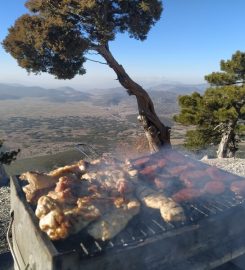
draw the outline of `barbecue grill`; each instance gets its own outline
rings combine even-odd
[[[130,221],[126,228],[113,239],[105,242],[96,240],[83,231],[62,241],[51,241],[46,234],[40,231],[34,209],[27,203],[18,177],[11,177],[12,236],[13,253],[15,260],[15,269],[39,269],[56,270],[81,269],[85,270],[100,269],[147,269],[151,270],[158,269],[196,269],[212,269],[245,253],[245,228],[244,224],[245,218],[245,198],[234,195],[231,191],[218,196],[206,196],[197,200],[189,201],[181,204],[185,211],[187,218],[186,222],[167,223],[161,218],[159,211],[143,207],[142,211]]]

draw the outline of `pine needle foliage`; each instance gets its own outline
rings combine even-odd
[[[20,151],[19,148],[16,152],[16,150],[12,151],[1,151],[1,149],[3,145],[3,142],[4,141],[0,140],[0,165],[2,164],[6,164],[6,165],[10,164],[13,160],[15,160],[17,156]]]
[[[115,1],[105,0],[29,0],[25,3],[30,13],[22,15],[9,30],[8,35],[3,42],[4,49],[11,54],[17,60],[19,65],[28,71],[37,74],[43,72],[51,74],[60,79],[70,79],[77,75],[82,75],[86,72],[84,65],[88,51],[93,49],[99,45],[104,45],[115,39],[117,33],[123,33],[128,32],[130,37],[140,40],[145,40],[150,29],[160,18],[162,10],[162,1],[154,0],[119,0]]]
[[[221,143],[223,136],[228,134],[228,129],[230,133],[228,141],[227,143],[226,156],[230,153],[235,153],[238,149],[238,131],[243,129],[239,126],[243,126],[245,121],[245,53],[238,51],[232,55],[231,59],[226,61],[222,60],[220,63],[221,72],[214,72],[204,78],[210,83],[211,87],[208,88],[203,95],[196,93],[190,95],[180,96],[178,101],[181,110],[179,115],[174,116],[174,120],[185,125],[195,125],[196,129],[187,132],[185,146],[192,150],[199,150],[207,148],[211,145],[217,145]]]

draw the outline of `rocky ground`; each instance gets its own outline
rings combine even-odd
[[[7,228],[9,223],[10,215],[10,191],[9,187],[5,186],[1,187],[0,188],[0,254],[5,252],[8,251],[8,247],[6,238]]]
[[[6,252],[8,249],[8,247],[6,239],[6,234],[9,221],[10,205],[10,191],[8,186],[0,186],[0,254]],[[245,159],[240,159],[236,158],[234,159],[203,159],[202,161],[213,166],[216,166],[222,169],[238,175],[243,176],[245,177]]]
[[[207,159],[203,158],[202,161],[210,165],[219,167],[220,168],[229,172],[236,174],[240,176],[244,176],[245,178],[245,159],[235,158],[214,159]]]

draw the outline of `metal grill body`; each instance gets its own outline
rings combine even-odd
[[[63,241],[52,242],[46,235],[39,230],[37,219],[32,208],[27,204],[17,176],[11,178],[11,207],[14,212],[13,233],[13,240],[14,250],[22,270],[29,265],[30,269],[65,270],[72,269],[76,270],[81,269],[85,270],[100,269],[161,269],[207,269],[211,269],[245,253],[245,199],[228,192],[220,196],[212,196],[181,204],[186,212],[187,220],[182,223],[168,223],[164,222],[158,211],[146,208],[141,211],[139,215],[132,219],[128,225],[123,231],[110,241],[104,242],[95,240],[83,231]]]

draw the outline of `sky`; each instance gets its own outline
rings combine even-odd
[[[204,83],[204,76],[214,71],[219,71],[219,63],[221,59],[229,59],[233,53],[237,50],[243,51],[245,42],[244,28],[245,24],[245,15],[244,17],[245,4],[245,0],[163,0],[164,9],[161,18],[148,34],[148,38],[143,42],[129,38],[127,34],[121,34],[117,36],[116,40],[110,43],[110,49],[114,56],[132,78],[142,85],[147,87],[169,82],[176,82],[192,84]],[[52,87],[69,86],[81,90],[96,88],[100,88],[115,87],[119,85],[114,72],[107,66],[91,62],[87,62],[85,65],[87,72],[85,76],[77,76],[71,80],[58,80],[48,74],[36,75],[28,75],[26,71],[17,65],[17,63],[0,45],[0,83],[6,83],[30,85],[36,85],[46,87]],[[24,6],[25,0],[10,0],[2,2],[0,12],[0,42],[7,35],[8,29],[20,15],[27,13]],[[94,56],[89,56],[95,60],[102,60]]]

